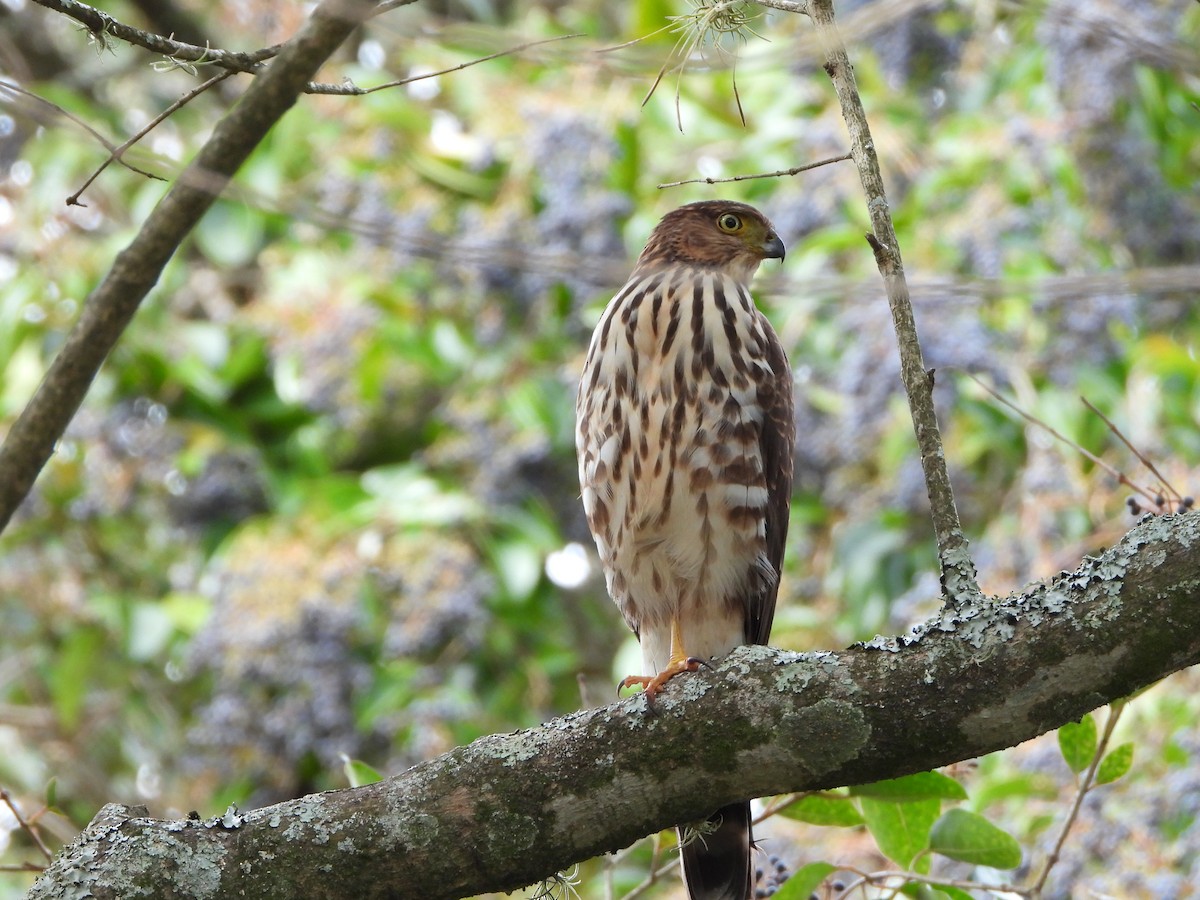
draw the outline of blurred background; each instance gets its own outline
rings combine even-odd
[[[789,250],[785,266],[764,265],[755,292],[789,350],[797,383],[797,480],[774,646],[816,650],[901,631],[938,608],[933,539],[883,291],[863,235],[869,225],[853,165],[841,162],[792,177],[658,189],[660,182],[776,171],[847,152],[849,142],[807,18],[749,8],[752,29],[696,54],[644,100],[662,66],[682,58],[669,18],[692,10],[689,0],[430,0],[377,17],[322,71],[322,81],[368,86],[442,70],[534,40],[581,35],[362,97],[303,96],[182,248],[112,355],[28,501],[0,539],[0,785],[33,816],[53,851],[109,801],[146,804],[155,816],[210,815],[346,785],[370,769],[390,775],[463,742],[611,700],[614,680],[636,668],[633,640],[605,594],[578,498],[573,441],[573,400],[589,332],[659,216],[683,202],[720,195],[755,203],[773,219]],[[1158,484],[1079,398],[1086,395],[1184,494],[1195,488],[1200,437],[1200,194],[1200,5],[1193,2],[880,0],[837,5],[884,171],[943,424],[952,476],[985,591],[1006,594],[1112,544],[1134,521],[1115,478],[980,390],[969,373],[1138,482]],[[164,191],[164,184],[113,163],[68,206],[108,154],[88,128],[119,144],[210,74],[83,29],[26,0],[3,0],[0,20],[0,431],[19,414],[88,295]],[[1089,800],[1047,896],[1187,897],[1200,879],[1200,703],[1196,675],[1182,672],[1136,701],[1121,725],[1139,744],[1132,774]],[[1049,738],[963,768],[975,804],[1022,839],[1032,866],[1064,813],[1074,782]],[[95,4],[127,24],[194,44],[250,51],[288,38],[308,8],[285,0],[132,0]],[[129,150],[127,162],[170,180],[193,155],[247,83],[240,75],[187,104]],[[882,863],[861,831],[773,821],[767,851],[791,869],[821,855],[866,868]],[[580,897],[625,896],[649,871],[650,843],[615,863],[582,866]],[[0,807],[0,863],[38,862],[36,849]],[[33,876],[0,871],[0,897],[20,896]],[[678,896],[670,880],[650,896]]]

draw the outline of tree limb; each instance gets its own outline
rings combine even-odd
[[[98,369],[179,245],[224,189],[234,173],[296,99],[317,69],[376,6],[367,0],[323,0],[299,34],[286,44],[276,60],[252,83],[239,103],[218,123],[210,139],[149,216],[131,243],[116,259],[111,270],[87,300],[80,316],[35,394],[11,428],[0,448],[0,531],[4,528],[26,495],[82,401]]]
[[[980,596],[974,564],[959,520],[947,467],[932,395],[932,375],[925,369],[899,246],[891,216],[873,139],[855,82],[853,69],[834,20],[833,0],[813,0],[808,9],[825,50],[825,69],[834,85],[851,139],[852,153],[866,198],[874,232],[866,235],[884,281],[898,342],[902,380],[907,394],[917,440],[937,542],[944,598],[953,606],[972,602]]]
[[[83,889],[100,900],[125,896],[305,898],[460,897],[534,883],[563,868],[746,797],[869,782],[968,759],[1030,739],[1200,660],[1200,514],[1145,519],[1104,555],[1008,598],[983,598],[943,612],[905,638],[878,639],[845,651],[801,654],[754,646],[738,649],[716,668],[672,683],[649,714],[642,695],[552,721],[536,729],[483,738],[376,785],[314,795],[243,814],[232,811],[208,820],[166,821],[148,817],[145,810],[107,805],[81,836],[60,854],[27,896],[32,900],[66,896]],[[697,735],[696,723],[720,722],[720,728]]]

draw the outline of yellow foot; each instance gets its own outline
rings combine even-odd
[[[682,673],[696,671],[702,666],[712,669],[711,665],[706,661],[696,657],[687,657],[673,661],[665,668],[654,676],[628,676],[621,681],[618,686],[618,692],[622,689],[636,685],[642,685],[648,702],[652,702],[654,698],[663,688],[669,680]]]

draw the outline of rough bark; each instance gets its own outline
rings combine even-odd
[[[1027,740],[1200,660],[1200,514],[1146,519],[1104,555],[1008,598],[986,598],[943,613],[904,638],[880,639],[841,652],[795,653],[757,647],[736,650],[715,670],[680,678],[661,695],[652,714],[641,696],[557,719],[535,729],[483,738],[374,786],[318,794],[247,813],[193,821],[157,821],[141,810],[110,806],[54,862],[28,895],[34,899],[67,897],[452,898],[531,884],[582,859],[619,848],[648,833],[701,817],[715,808],[746,797],[874,781],[966,759]]]

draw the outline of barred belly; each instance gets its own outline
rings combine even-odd
[[[610,593],[642,643],[645,675],[657,673],[668,663],[671,619],[678,619],[685,648],[696,657],[718,656],[747,641],[744,625],[746,596],[769,588],[778,577],[767,556],[765,526],[768,495],[759,440],[764,421],[757,384],[775,376],[766,360],[763,321],[745,288],[713,272],[686,271],[669,278],[657,272],[631,283],[611,301],[595,334],[585,367],[577,439],[584,507],[596,539]]]

